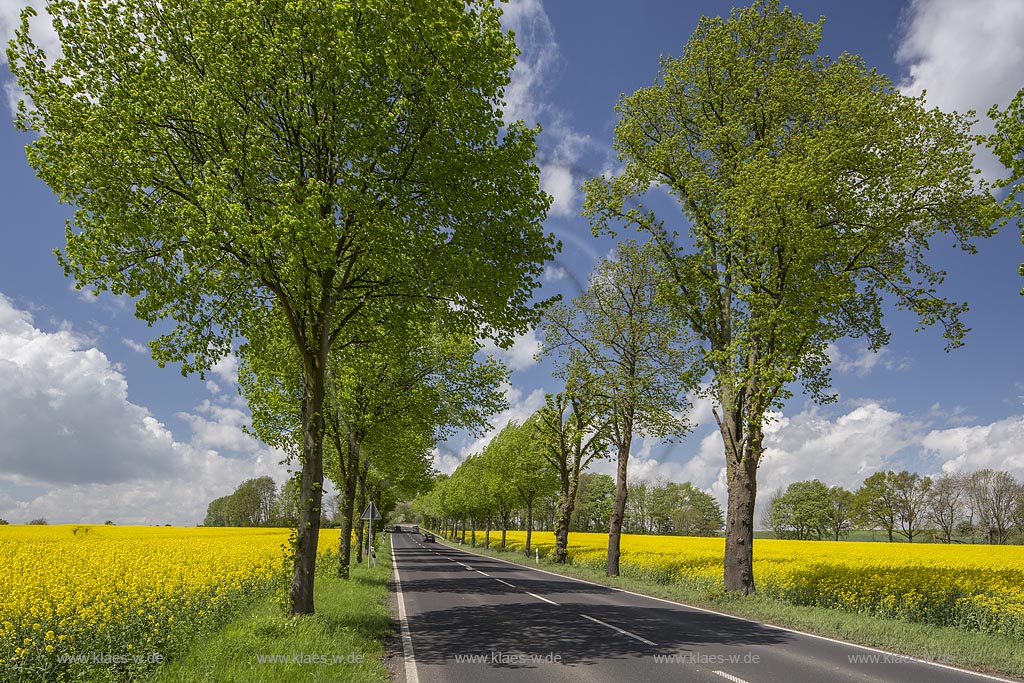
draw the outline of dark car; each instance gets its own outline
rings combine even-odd
[[[423,535],[423,541],[426,542],[435,542],[435,537],[432,533],[426,532]]]

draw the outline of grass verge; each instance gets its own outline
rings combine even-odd
[[[625,576],[609,577],[600,569],[574,565],[559,565],[542,556],[539,563],[517,550],[503,551],[457,544],[438,534],[439,541],[484,555],[588,581],[797,630],[877,648],[902,655],[987,673],[1011,676],[1024,680],[1024,644],[1015,638],[896,620],[818,607],[797,606],[760,595],[747,596],[697,590],[681,584],[661,584]]]
[[[385,643],[392,633],[392,622],[387,601],[391,564],[390,548],[385,534],[378,536],[377,567],[353,566],[350,580],[337,579],[329,570],[316,577],[314,597],[316,614],[292,619],[285,615],[271,594],[262,596],[235,618],[182,657],[169,661],[147,679],[147,683],[242,683],[291,683],[300,681],[314,683],[387,683],[389,675],[383,660]]]

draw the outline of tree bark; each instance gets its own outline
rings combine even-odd
[[[323,454],[322,450],[324,429],[323,408],[325,388],[326,347],[317,358],[309,358],[304,365],[301,416],[303,435],[302,463],[300,497],[300,513],[294,552],[292,578],[289,594],[289,614],[314,614],[313,591],[320,523],[323,482]]]
[[[352,537],[355,519],[355,508],[357,485],[357,473],[360,460],[360,444],[355,435],[350,433],[347,438],[348,445],[346,449],[347,457],[346,467],[344,471],[344,488],[343,492],[344,504],[342,524],[339,546],[339,556],[338,577],[347,579],[350,575]]]
[[[743,440],[729,438],[723,435],[726,448],[728,495],[726,523],[726,542],[724,564],[724,581],[726,590],[750,594],[756,591],[753,573],[753,547],[754,513],[757,486],[756,482],[757,464],[762,448],[763,437],[760,427],[750,427],[746,446],[737,452],[735,446]],[[738,426],[741,418],[735,411],[731,426],[727,421],[725,429],[731,429]]]
[[[605,571],[607,576],[619,576],[619,568],[621,532],[623,523],[627,499],[627,468],[631,445],[631,434],[625,434],[617,448],[617,461],[616,492],[609,523],[609,533],[608,548]]]
[[[567,542],[571,517],[574,509],[576,495],[579,479],[578,471],[569,479],[567,491],[563,493],[564,498],[560,501],[558,518],[556,522],[554,561],[559,564],[565,564],[567,560]]]
[[[525,546],[525,555],[529,557],[531,550],[531,545],[533,521],[533,500],[531,499],[527,505],[526,539]]]
[[[362,513],[366,506],[366,474],[368,470],[368,462],[365,463],[361,462],[357,464],[358,480],[358,505],[356,511],[360,513],[360,517],[356,521],[357,526],[356,535],[357,552],[356,553],[356,563],[360,564],[363,560],[364,536],[364,529],[365,525],[364,521],[361,517]]]

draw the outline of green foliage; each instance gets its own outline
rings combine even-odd
[[[923,97],[903,96],[887,78],[848,53],[834,59],[817,54],[823,20],[810,24],[774,0],[761,0],[752,6],[734,10],[728,19],[703,17],[679,57],[663,57],[658,82],[620,100],[614,145],[625,168],[618,176],[594,178],[586,183],[584,212],[597,232],[613,232],[623,223],[651,236],[660,255],[663,283],[672,291],[676,308],[704,348],[689,368],[697,378],[710,372],[730,481],[726,559],[727,589],[754,590],[751,553],[756,472],[763,452],[763,425],[770,410],[783,406],[798,381],[817,401],[832,401],[827,345],[842,337],[862,337],[876,351],[890,339],[883,322],[883,302],[889,300],[917,315],[920,327],[940,324],[949,349],[961,345],[967,329],[961,318],[967,306],[942,297],[938,290],[947,273],[928,264],[928,248],[937,238],[973,253],[975,239],[992,235],[1003,211],[973,167],[973,115],[926,110]],[[642,198],[657,185],[677,200],[685,220],[676,222],[645,207]]]
[[[788,538],[806,540],[813,537],[820,538],[828,532],[829,511],[832,506],[832,499],[829,488],[819,480],[811,480],[791,483],[784,492],[772,498],[769,502],[767,513],[769,523],[777,538]]]
[[[272,478],[268,476],[246,480],[238,486],[232,494],[216,499],[209,504],[203,526],[232,526],[236,527],[257,526],[264,526],[281,523],[274,513],[278,504],[277,487]]]
[[[615,480],[610,475],[585,472],[580,475],[579,486],[577,490],[577,500],[570,527],[571,531],[586,532],[608,532],[608,521],[611,513],[615,492]]]
[[[179,362],[183,372],[207,370],[242,338],[241,355],[251,360],[272,353],[266,367],[291,359],[290,374],[270,377],[301,406],[298,449],[302,470],[294,594],[296,612],[312,613],[312,583],[323,480],[323,404],[330,351],[365,341],[366,332],[436,321],[444,329],[493,338],[505,346],[539,316],[530,296],[557,244],[540,226],[551,199],[540,190],[533,131],[520,122],[503,127],[500,105],[517,52],[512,36],[501,30],[498,8],[484,0],[453,4],[420,1],[397,5],[383,0],[327,4],[305,0],[287,3],[111,0],[57,0],[47,5],[64,55],[50,64],[29,33],[30,7],[8,52],[11,69],[30,101],[20,105],[16,125],[39,134],[28,146],[28,161],[62,201],[76,206],[59,260],[76,285],[136,298],[136,316],[151,323],[171,317],[177,325],[150,344],[158,363]]]

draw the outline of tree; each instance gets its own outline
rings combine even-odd
[[[548,310],[544,332],[544,352],[559,352],[569,357],[569,363],[588,367],[586,392],[594,398],[617,458],[616,495],[609,522],[609,542],[605,571],[608,576],[619,574],[620,538],[626,508],[628,463],[634,435],[653,437],[683,436],[689,428],[682,415],[688,407],[684,392],[696,383],[691,375],[678,371],[687,363],[688,344],[666,302],[659,294],[654,251],[650,246],[624,240],[617,247],[614,256],[598,263],[590,277],[587,289],[572,300],[572,306],[556,305]]]
[[[778,538],[794,538],[800,540],[808,540],[813,536],[820,539],[829,528],[829,512],[833,504],[829,488],[819,480],[811,480],[791,483],[782,495],[774,497],[770,500],[768,516],[773,530]]]
[[[1024,188],[1024,129],[1024,87],[1016,95],[1006,109],[1000,112],[996,105],[989,110],[989,116],[995,121],[995,131],[989,138],[988,143],[1003,164],[1010,172],[1008,177],[995,184],[999,187],[1009,188],[1004,204],[1009,214],[1017,217],[1019,227],[1024,228],[1024,224],[1021,223],[1021,204],[1018,197]],[[1024,263],[1019,268],[1020,275],[1024,275]],[[1024,244],[1024,229],[1022,229],[1021,239]],[[1024,287],[1020,292],[1024,296]]]
[[[64,54],[52,64],[29,36],[30,7],[9,51],[11,69],[32,104],[20,106],[17,125],[39,134],[28,147],[29,162],[62,201],[77,206],[59,262],[78,285],[136,297],[136,315],[150,323],[170,316],[177,325],[150,345],[159,363],[180,362],[183,372],[207,370],[237,340],[258,341],[273,316],[283,317],[297,359],[294,375],[301,401],[301,506],[289,599],[292,614],[313,613],[313,584],[322,491],[323,401],[330,350],[353,341],[368,322],[416,315],[418,301],[448,302],[444,325],[473,334],[482,331],[504,345],[537,320],[529,298],[556,244],[540,227],[550,199],[539,188],[539,170],[532,162],[535,132],[519,123],[503,128],[499,104],[517,53],[512,37],[501,30],[498,9],[482,0],[456,4],[365,2],[350,4],[241,2],[60,0],[47,5]]]
[[[671,533],[676,535],[691,536],[712,536],[718,533],[724,525],[724,515],[720,505],[711,495],[695,487],[690,482],[678,483],[668,482],[663,486],[671,503]]]
[[[972,507],[977,515],[977,524],[986,534],[988,543],[997,544],[1005,544],[1008,532],[1013,524],[1014,511],[1020,486],[1009,472],[984,469],[970,475],[968,487]]]
[[[610,476],[605,474],[589,473],[581,473],[571,527],[573,531],[584,532],[607,532],[607,526],[610,515],[615,493],[615,480]]]
[[[37,518],[28,522],[29,525],[47,525],[49,524],[46,518]]]
[[[919,474],[902,471],[893,477],[892,482],[898,503],[897,510],[897,515],[900,526],[900,532],[912,543],[915,536],[921,533],[921,525],[927,517],[927,503],[932,481],[929,477],[920,477]]]
[[[1024,534],[1024,483],[1018,489],[1014,505],[1013,519],[1019,533]]]
[[[521,425],[514,420],[510,421],[492,440],[495,449],[493,457],[501,463],[501,467],[508,479],[526,513],[526,535],[524,551],[525,555],[530,556],[535,503],[541,497],[558,489],[558,481],[549,467],[545,466],[543,458],[540,454],[541,446],[537,439],[536,417],[532,417]]]
[[[827,345],[842,337],[865,337],[874,351],[890,338],[882,322],[883,300],[917,313],[921,326],[941,323],[950,349],[963,343],[965,306],[942,298],[936,290],[946,274],[926,263],[926,248],[937,237],[946,237],[966,251],[974,251],[973,238],[990,236],[1001,209],[985,185],[977,186],[972,160],[971,116],[924,109],[924,99],[903,96],[885,76],[867,68],[860,58],[845,53],[835,60],[816,54],[823,21],[810,24],[773,0],[761,0],[752,7],[734,10],[728,19],[703,17],[679,58],[663,57],[659,82],[620,100],[614,145],[625,168],[620,175],[588,180],[584,210],[596,232],[613,232],[620,222],[651,235],[660,252],[664,284],[673,288],[677,310],[704,345],[693,375],[711,374],[710,388],[725,452],[728,494],[724,580],[728,591],[754,592],[752,550],[758,467],[764,452],[764,426],[770,412],[782,408],[797,383],[817,401],[830,401]],[[678,201],[686,222],[672,225],[639,202],[657,184]]]
[[[0,526],[4,525],[8,525],[9,523],[6,519],[0,518]]]
[[[589,393],[592,387],[587,381],[585,368],[578,366],[566,370],[567,379],[564,391],[555,395],[546,394],[545,406],[535,413],[538,442],[541,447],[540,452],[546,463],[558,477],[559,485],[555,531],[554,562],[564,565],[568,556],[568,536],[572,514],[575,507],[580,475],[594,459],[603,456],[606,447],[607,425],[601,422],[594,396]]]
[[[877,472],[866,479],[862,485],[854,494],[854,506],[856,518],[863,524],[872,528],[881,528],[887,532],[889,543],[894,541],[894,532],[900,513],[900,500],[896,489],[895,472]]]
[[[829,489],[829,505],[826,509],[824,517],[825,527],[831,537],[838,542],[842,536],[847,535],[852,529],[855,510],[855,499],[853,493],[839,486],[834,486]]]
[[[953,535],[962,519],[966,500],[967,488],[967,482],[962,476],[952,473],[944,473],[935,479],[928,493],[926,501],[926,514],[929,520],[941,530],[945,542],[950,544]]]

